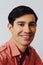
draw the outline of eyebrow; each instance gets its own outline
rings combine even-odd
[[[25,23],[25,21],[19,21],[16,23]],[[36,24],[38,22],[32,21],[29,22],[31,23],[35,23]]]
[[[23,21],[19,21],[16,23],[26,23]]]
[[[33,22],[29,22],[35,24],[38,22],[31,21]]]

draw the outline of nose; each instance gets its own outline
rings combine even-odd
[[[29,33],[31,30],[29,26],[27,25],[25,25],[23,31],[27,33]]]

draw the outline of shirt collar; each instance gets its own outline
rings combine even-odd
[[[9,41],[9,43],[11,51],[12,56],[15,56],[20,55],[20,52],[16,46],[13,38],[12,37]]]

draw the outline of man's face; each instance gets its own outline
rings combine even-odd
[[[33,14],[27,14],[22,16],[18,18],[16,18],[16,20],[14,22],[12,29],[12,34],[14,39],[16,43],[16,44],[23,45],[29,45],[33,39],[36,31],[36,23],[35,18]]]

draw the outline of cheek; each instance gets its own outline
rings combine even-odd
[[[13,33],[14,35],[18,35],[21,31],[21,28],[17,27],[14,27],[13,29]]]
[[[34,34],[36,32],[36,28],[31,28],[31,30]]]

